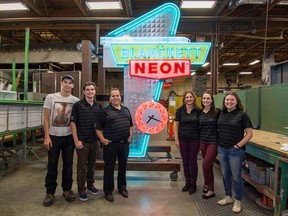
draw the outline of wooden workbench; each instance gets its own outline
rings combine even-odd
[[[283,139],[284,135],[265,131],[257,130],[253,130],[253,137],[250,141],[246,146],[246,153],[247,153],[263,160],[275,166],[275,178],[273,190],[267,186],[258,184],[252,180],[244,174],[243,178],[254,186],[258,190],[273,200],[274,211],[274,215],[280,215],[281,211],[287,208],[288,184],[288,152],[281,150],[281,144],[288,143],[288,139]],[[275,180],[279,178],[279,181]]]

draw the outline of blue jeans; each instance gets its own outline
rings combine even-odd
[[[232,196],[232,176],[234,181],[235,195],[235,199],[239,201],[241,201],[243,192],[243,181],[241,176],[242,166],[243,158],[244,160],[245,151],[241,149],[234,148],[234,147],[226,149],[219,146],[218,147],[218,158],[221,166],[223,181],[224,182],[225,194],[227,196]]]

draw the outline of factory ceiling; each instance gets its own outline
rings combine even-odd
[[[193,43],[199,36],[206,39],[205,41],[213,42],[213,46],[218,50],[219,72],[226,77],[232,76],[242,71],[252,71],[255,76],[261,76],[263,56],[274,56],[275,62],[278,63],[288,59],[288,5],[278,4],[287,2],[284,0],[253,0],[253,5],[251,0],[217,0],[216,6],[212,9],[180,9],[181,13],[180,22],[176,36],[183,36],[189,38]],[[25,28],[30,28],[30,44],[40,47],[47,47],[54,44],[70,45],[79,43],[83,40],[89,40],[95,44],[96,42],[96,24],[100,27],[99,36],[104,36],[111,31],[148,12],[165,3],[170,2],[174,3],[180,7],[181,0],[170,1],[164,0],[121,0],[123,10],[107,10],[101,11],[97,10],[93,11],[88,9],[84,0],[21,0],[30,9],[26,11],[0,11],[0,52],[14,46],[18,46],[25,43]],[[223,67],[222,64],[228,62],[239,62],[238,66]],[[250,66],[249,63],[255,59],[260,59],[260,63]],[[205,73],[211,69],[206,68],[198,68],[198,72]],[[15,0],[7,0],[4,2],[15,2]]]

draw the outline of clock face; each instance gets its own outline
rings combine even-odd
[[[167,111],[165,107],[161,104],[157,102],[152,101],[148,101],[143,103],[137,108],[135,115],[135,121],[137,126],[143,133],[154,134],[161,132],[166,126],[167,125],[168,117]]]

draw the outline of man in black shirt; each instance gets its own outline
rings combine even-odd
[[[119,89],[113,88],[110,92],[110,104],[102,110],[97,122],[96,129],[97,134],[103,146],[104,172],[104,187],[105,199],[111,202],[114,202],[113,189],[114,191],[114,169],[116,161],[116,158],[118,158],[118,170],[117,187],[121,195],[126,198],[128,197],[128,192],[126,188],[127,183],[126,180],[126,173],[127,161],[129,153],[129,142],[131,141],[132,135],[133,124],[131,115],[129,109],[121,104],[121,97]]]
[[[88,197],[86,191],[85,183],[87,182],[87,187],[88,191],[94,195],[98,195],[98,191],[93,184],[94,184],[94,174],[95,168],[96,156],[99,146],[99,139],[95,131],[95,126],[98,114],[102,108],[100,103],[96,102],[94,98],[96,93],[96,85],[92,82],[88,82],[84,84],[83,89],[84,98],[80,101],[74,104],[72,112],[70,126],[72,133],[76,149],[77,157],[77,179],[79,198],[82,201],[87,201]]]

